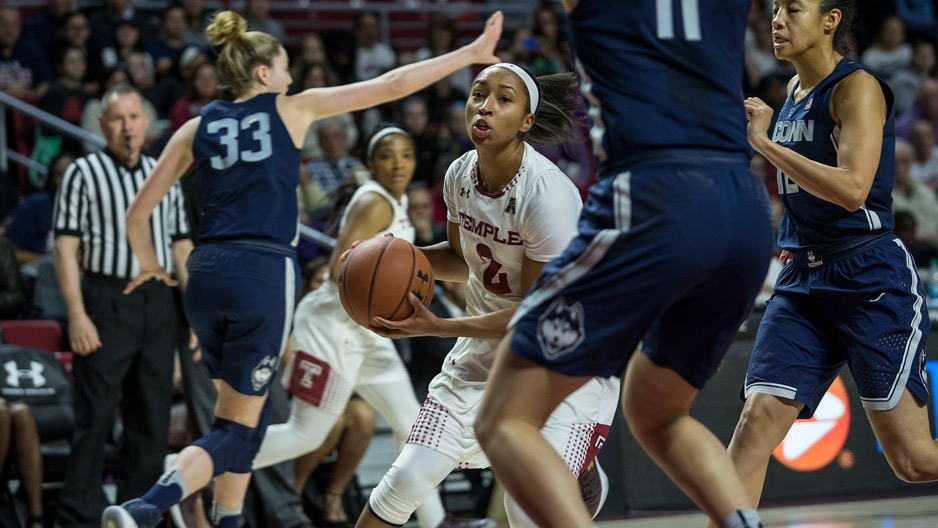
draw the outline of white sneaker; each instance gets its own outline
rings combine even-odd
[[[138,525],[131,515],[126,510],[120,506],[114,505],[116,506],[109,506],[103,511],[101,523],[102,528],[138,528]]]
[[[187,528],[179,502],[170,507],[167,513],[173,525],[178,528]],[[178,453],[169,453],[164,458],[164,473],[170,471],[173,464],[178,457]]]

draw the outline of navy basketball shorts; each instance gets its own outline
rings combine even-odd
[[[906,387],[922,402],[928,401],[925,367],[925,347],[930,325],[924,290],[911,255],[898,238],[888,235],[876,244],[853,256],[811,268],[789,263],[781,272],[757,333],[743,394],[764,393],[804,403],[800,418],[810,418],[843,365],[848,365],[864,407],[873,410],[890,410],[896,405]]]
[[[512,320],[515,332],[510,347],[519,356],[569,376],[622,376],[637,345],[657,365],[670,368],[698,389],[714,374],[752,306],[754,298],[764,280],[772,253],[771,226],[768,199],[764,184],[750,172],[743,157],[704,156],[684,162],[669,160],[645,162],[604,178],[592,188],[580,219],[579,233],[561,256],[548,263]]]
[[[189,322],[200,341],[203,362],[212,378],[223,380],[238,392],[247,395],[263,395],[274,378],[280,356],[290,334],[299,275],[295,258],[269,251],[222,244],[208,244],[195,247],[188,261],[189,281],[185,295],[186,310]]]

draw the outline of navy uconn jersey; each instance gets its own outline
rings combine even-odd
[[[785,204],[785,210],[780,225],[778,239],[779,246],[790,251],[805,250],[855,237],[885,232],[892,229],[894,225],[891,194],[894,181],[895,112],[892,92],[884,82],[879,81],[885,96],[888,115],[883,131],[882,149],[879,164],[871,189],[863,207],[853,213],[840,206],[814,196],[800,188],[779,171],[779,192]],[[849,75],[866,68],[844,57],[828,77],[798,102],[793,101],[794,87],[782,108],[772,134],[773,141],[812,160],[831,166],[837,166],[839,128],[828,112],[830,102],[835,85]]]
[[[627,2],[610,2],[606,0],[581,0],[569,16],[571,39],[578,61],[584,98],[590,107],[593,143],[604,151],[596,153],[603,162],[603,174],[610,175],[630,161],[657,149],[709,149],[748,153],[742,89],[745,27],[751,3],[747,0],[634,0]]]
[[[255,240],[286,247],[296,244],[298,232],[298,208],[296,196],[300,155],[276,108],[276,93],[264,93],[244,102],[213,101],[201,109],[201,121],[192,148],[197,169],[201,172],[205,195],[199,237],[199,243],[236,240]]]

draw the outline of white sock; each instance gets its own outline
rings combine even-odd
[[[725,528],[762,528],[761,520],[757,512],[751,509],[741,509],[734,512],[724,521],[723,526]]]

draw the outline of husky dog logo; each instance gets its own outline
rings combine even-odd
[[[560,297],[555,299],[546,311],[539,317],[537,335],[543,353],[546,358],[552,360],[570,353],[578,347],[585,338],[584,315],[582,304],[578,302],[569,307],[564,298]]]
[[[265,387],[272,376],[277,365],[278,359],[276,356],[267,356],[260,361],[254,368],[252,371],[251,380],[255,391],[259,391],[264,387]]]

